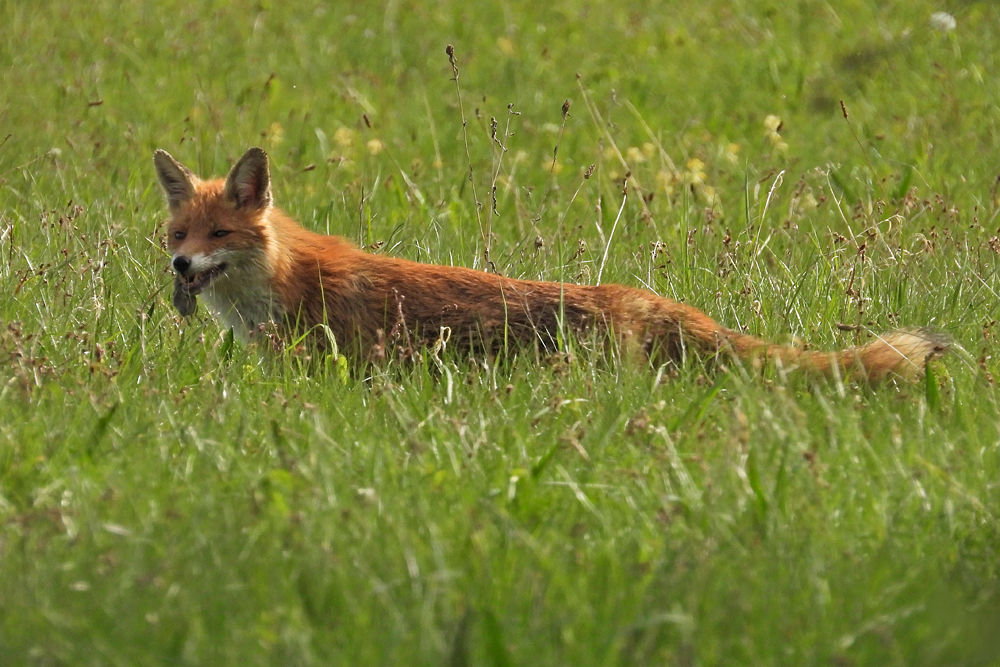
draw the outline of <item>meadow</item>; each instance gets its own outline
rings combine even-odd
[[[384,3],[0,0],[0,665],[1000,665],[1000,325],[1000,7],[986,2],[743,1],[423,3],[389,0]],[[276,204],[312,229],[346,236],[373,252],[501,272],[517,278],[629,284],[698,306],[724,324],[776,341],[836,350],[900,327],[927,326],[952,338],[953,349],[918,381],[870,386],[696,360],[659,370],[602,353],[591,339],[562,339],[560,354],[465,358],[443,351],[369,367],[236,341],[202,310],[186,322],[171,307],[164,204],[150,158],[161,147],[203,176],[222,176],[247,147],[269,151]]]

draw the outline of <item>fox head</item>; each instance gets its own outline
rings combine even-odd
[[[197,294],[203,294],[223,317],[236,306],[239,294],[269,278],[266,258],[269,230],[267,215],[272,203],[267,155],[261,148],[251,148],[235,163],[226,179],[203,181],[162,149],[155,151],[153,161],[158,178],[165,194],[172,217],[167,230],[172,267],[175,273],[173,304],[184,317],[195,311]]]

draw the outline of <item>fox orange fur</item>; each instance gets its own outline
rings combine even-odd
[[[496,350],[500,345],[553,344],[561,327],[577,332],[596,331],[610,334],[626,349],[640,350],[655,363],[681,360],[686,355],[728,355],[747,361],[774,360],[786,369],[801,368],[818,374],[847,376],[873,381],[920,374],[927,359],[945,352],[947,341],[923,329],[889,333],[864,346],[835,352],[809,351],[795,347],[775,345],[721,326],[702,311],[643,290],[617,285],[588,286],[514,279],[461,267],[432,265],[363,252],[343,238],[309,232],[272,205],[268,159],[263,149],[250,148],[232,168],[226,179],[203,181],[161,149],[154,154],[154,164],[172,215],[167,234],[175,277],[174,305],[184,317],[193,313],[198,296],[224,324],[246,340],[264,326],[274,326],[286,336],[328,327],[339,347],[363,356],[401,336],[412,342],[431,344],[449,328],[451,345],[470,350]]]

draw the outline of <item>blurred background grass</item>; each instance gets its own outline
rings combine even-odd
[[[6,2],[0,44],[0,353],[0,662],[7,664],[636,664],[996,664],[999,411],[995,386],[998,289],[996,7],[989,3],[738,2],[497,4],[160,2]],[[821,347],[846,346],[891,327],[929,325],[952,334],[959,348],[925,384],[868,390],[769,374],[704,374],[696,365],[661,374],[597,359],[581,343],[571,363],[523,357],[506,365],[447,358],[443,375],[431,365],[309,375],[295,359],[259,360],[258,351],[229,343],[212,319],[181,323],[164,297],[170,281],[160,231],[166,214],[150,163],[153,148],[163,148],[204,176],[219,176],[251,144],[271,155],[276,202],[312,229],[346,235],[375,252],[482,268],[486,238],[495,267],[510,276],[594,283],[607,251],[602,280],[642,286],[701,307],[726,324],[781,340],[795,335]],[[931,15],[950,10],[957,28],[935,29]],[[444,50],[455,45],[459,87]]]

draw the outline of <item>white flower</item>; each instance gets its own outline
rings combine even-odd
[[[957,26],[956,20],[949,12],[935,12],[930,17],[930,23],[932,28],[940,32],[945,33],[954,30]]]

